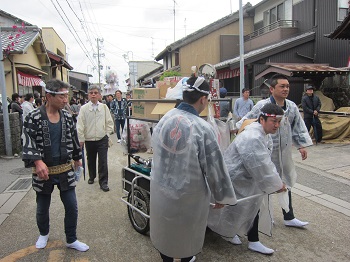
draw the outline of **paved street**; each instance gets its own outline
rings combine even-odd
[[[126,158],[122,153],[121,145],[115,142],[117,137],[113,136],[114,144],[109,152],[110,192],[105,193],[101,191],[97,183],[88,186],[87,181],[81,180],[77,187],[79,209],[78,232],[79,240],[87,243],[91,247],[88,252],[83,253],[65,248],[63,225],[64,210],[56,187],[53,194],[51,209],[51,225],[49,245],[44,250],[37,250],[34,245],[38,235],[35,219],[35,192],[27,187],[25,179],[30,176],[28,170],[24,169],[21,159],[0,159],[0,194],[0,261],[155,261],[161,261],[157,251],[153,248],[149,237],[138,234],[132,227],[128,217],[126,205],[119,199],[122,195],[121,184],[121,168],[126,165]],[[199,261],[350,261],[349,245],[350,241],[350,143],[346,144],[321,144],[309,148],[309,158],[303,162],[295,149],[295,156],[299,178],[296,186],[293,190],[293,203],[297,217],[310,222],[306,229],[288,228],[284,226],[280,209],[274,200],[274,219],[275,223],[272,237],[261,235],[261,242],[276,250],[272,256],[265,256],[247,250],[247,239],[243,237],[243,246],[234,246],[223,240],[212,232],[207,232],[205,243],[203,250],[197,257]],[[18,178],[22,179],[24,189],[12,189]],[[21,186],[17,181],[17,187]]]

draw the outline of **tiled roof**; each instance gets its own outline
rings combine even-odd
[[[345,18],[341,24],[331,33],[325,36],[334,40],[335,39],[345,39],[350,40],[350,12]]]
[[[267,52],[272,51],[275,49],[280,51],[280,48],[284,47],[288,47],[292,44],[294,43],[298,45],[302,44],[301,43],[300,41],[311,36],[315,36],[315,32],[309,32],[290,38],[289,38],[274,44],[248,52],[248,53],[244,54],[244,60],[251,59],[252,59],[256,56],[260,56]],[[216,69],[219,69],[230,66],[232,64],[239,63],[240,59],[240,56],[237,56],[237,57],[218,63],[214,65]]]
[[[1,34],[0,32],[2,46],[3,50],[7,50],[6,49],[12,42],[17,41],[18,41],[18,43],[14,43],[13,49],[10,53],[14,54],[17,53],[22,53],[26,52],[28,48],[40,35],[40,29],[34,26],[35,27],[26,27],[24,28],[25,34],[23,34],[17,31],[17,29],[13,29],[12,27],[2,27],[1,30]],[[18,38],[16,38],[16,34],[20,34]],[[10,39],[8,39],[12,36],[14,38]]]

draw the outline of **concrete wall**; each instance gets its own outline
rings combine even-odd
[[[15,113],[10,113],[9,116],[10,128],[11,134],[12,148],[13,154],[17,153],[17,154],[21,152],[22,151],[21,138],[20,140],[21,132],[21,127],[22,123],[19,119],[19,116],[17,112]],[[0,114],[0,155],[6,155],[5,142],[5,137],[3,120],[3,116],[4,115]]]

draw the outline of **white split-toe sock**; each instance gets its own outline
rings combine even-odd
[[[299,227],[301,228],[309,224],[309,222],[305,222],[301,221],[296,218],[295,218],[291,220],[284,220],[284,222],[285,226],[294,227]]]
[[[237,245],[241,245],[242,243],[238,235],[236,235],[232,238],[228,237],[224,237],[222,236],[223,239],[231,243],[232,244]]]
[[[260,244],[262,243],[258,241],[256,242],[248,242],[248,249],[262,254],[270,255],[274,253],[274,250],[266,247],[262,244]]]
[[[49,237],[49,234],[48,234],[44,236],[42,235],[40,235],[36,243],[36,248],[41,249],[46,247]]]
[[[67,242],[66,247],[78,250],[79,251],[84,252],[88,250],[89,250],[89,246],[84,243],[81,242],[77,240],[75,242],[68,244]]]

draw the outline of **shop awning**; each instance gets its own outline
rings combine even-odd
[[[61,67],[62,66],[68,69],[68,70],[72,70],[73,68],[63,57],[56,54],[48,50],[47,49],[47,53],[50,59],[54,60],[57,64],[61,63]]]
[[[47,72],[44,71],[31,65],[22,63],[15,63],[15,65],[16,69],[20,69],[22,73],[25,73],[30,75],[34,74],[33,75],[39,74],[43,75],[47,75]]]
[[[17,71],[18,80],[18,84],[24,86],[41,86],[45,85],[41,78],[37,76],[32,75],[23,73],[24,72]]]

